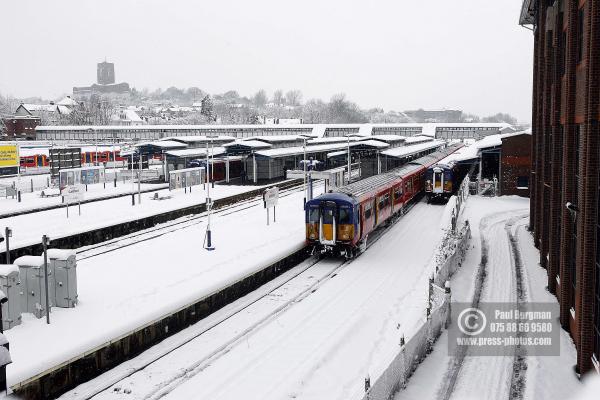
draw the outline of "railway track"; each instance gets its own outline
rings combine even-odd
[[[80,261],[114,251],[146,241],[154,239],[167,234],[201,224],[205,221],[208,212],[203,212],[199,214],[187,217],[183,217],[178,220],[158,225],[158,226],[123,236],[93,245],[80,248],[76,252],[78,261]],[[250,199],[244,200],[233,204],[216,209],[211,213],[214,215],[225,216],[262,205],[259,196]],[[294,186],[289,188],[283,189],[280,193],[280,199],[303,190],[302,187]]]
[[[66,399],[77,398],[94,399],[118,397],[128,393],[127,379],[133,375],[144,371],[166,357],[178,351],[184,351],[183,347],[191,343],[235,317],[245,312],[260,302],[281,296],[286,298],[268,312],[208,353],[185,366],[180,366],[175,374],[166,377],[149,392],[135,399],[160,399],[185,382],[202,371],[209,365],[228,353],[234,347],[246,338],[254,334],[267,324],[274,320],[319,289],[325,283],[339,274],[343,269],[356,260],[322,259],[318,256],[314,256],[291,269],[267,285],[248,295],[249,299],[228,310],[222,315],[194,333],[174,343],[166,349],[156,352],[148,358],[134,365],[127,365],[108,379],[96,385],[86,393],[74,390],[61,397]],[[402,217],[374,232],[369,238],[366,251],[392,228]],[[417,202],[413,202],[405,210],[404,214],[408,213]],[[310,276],[310,284],[303,285],[298,281],[304,281]],[[135,359],[126,364],[135,364]],[[294,292],[294,287],[302,287]]]

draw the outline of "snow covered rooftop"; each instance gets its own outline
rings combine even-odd
[[[180,148],[182,149],[187,147],[187,144],[172,140],[158,140],[160,141],[149,142],[145,142],[135,145],[135,147],[149,146],[153,146],[165,149],[175,149]]]
[[[190,144],[211,142],[217,142],[215,141],[224,142],[231,142],[235,140],[235,138],[231,136],[224,135],[220,135],[217,137],[213,137],[202,135],[203,136],[186,135],[184,136],[170,136],[160,140],[172,140]]]
[[[525,131],[521,131],[517,132],[512,132],[504,134],[498,134],[486,136],[482,139],[462,148],[444,159],[439,163],[446,163],[457,162],[475,159],[479,157],[479,152],[482,150],[502,146],[502,139],[504,138],[526,134],[531,134],[531,132]]]
[[[270,143],[293,142],[302,141],[304,137],[297,135],[274,135],[272,136],[254,136],[247,138],[242,139],[242,141],[260,141]]]
[[[5,277],[13,273],[18,273],[19,269],[17,265],[13,264],[0,264],[0,276],[4,276]]]
[[[270,157],[278,157],[298,155],[303,154],[304,150],[303,146],[297,146],[293,147],[288,147],[272,149],[257,151],[256,154],[257,156]],[[334,143],[332,144],[323,144],[307,146],[306,149],[307,154],[337,150],[343,149],[347,147],[347,143]]]
[[[79,105],[78,104],[77,101],[76,101],[69,96],[67,96],[55,104],[59,105],[68,106],[70,107]]]
[[[186,158],[195,157],[206,157],[206,148],[200,147],[198,148],[187,149],[179,150],[173,150],[167,151],[164,153],[170,156]],[[217,156],[222,155],[226,152],[224,147],[214,147],[213,149],[209,149],[209,155]]]
[[[263,141],[257,140],[244,140],[242,141],[237,141],[225,144],[224,145],[225,148],[230,148],[234,147],[254,149],[268,149],[272,147],[272,145]]]
[[[398,147],[382,151],[381,155],[382,154],[389,157],[400,158],[412,155],[424,151],[436,148],[444,145],[446,141],[438,140],[430,141],[413,145],[407,146]]]
[[[44,260],[42,256],[22,256],[13,261],[15,265],[21,266],[36,267],[40,267],[44,265]]]
[[[375,140],[379,140],[388,143],[395,143],[399,142],[406,141],[407,137],[406,139],[404,136],[388,134],[378,134],[376,135],[372,135],[371,138]]]
[[[420,135],[416,135],[418,136],[407,137],[405,141],[407,145],[408,144],[417,143],[429,141],[433,140],[433,138],[429,136]]]

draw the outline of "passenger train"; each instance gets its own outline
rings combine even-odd
[[[437,163],[427,169],[425,176],[425,191],[428,203],[435,200],[442,200],[446,201],[455,193],[458,188],[457,179],[457,172],[454,163]]]
[[[349,259],[365,250],[369,234],[403,213],[409,203],[424,190],[426,170],[463,146],[456,144],[413,161],[403,166],[382,174],[367,178],[336,189],[306,202],[305,209],[306,239],[309,246],[320,252],[344,256]]]
[[[20,164],[21,168],[30,168],[49,167],[49,157],[47,148],[42,148],[38,149],[29,149],[25,154],[20,156]],[[113,155],[113,150],[100,150],[96,153],[95,151],[81,151],[81,161],[82,165],[97,163],[112,162],[114,157],[117,162],[121,162],[126,161],[126,158],[120,155],[120,150],[115,150]]]

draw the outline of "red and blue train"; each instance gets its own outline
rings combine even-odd
[[[415,160],[403,166],[388,172],[367,178],[336,189],[335,192],[326,193],[307,202],[305,208],[306,241],[309,246],[321,252],[352,258],[366,249],[369,234],[403,213],[408,204],[424,191],[425,183],[425,174],[428,168],[459,149],[463,145],[452,145],[446,148]]]
[[[438,200],[447,201],[457,190],[459,185],[457,183],[457,171],[454,162],[448,163],[437,163],[427,169],[425,176],[425,191],[428,203]]]

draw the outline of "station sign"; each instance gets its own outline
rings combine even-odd
[[[271,187],[273,188],[266,189],[263,194],[264,208],[269,208],[277,206],[279,189],[278,187]]]
[[[81,203],[84,199],[84,195],[85,189],[83,185],[77,184],[79,185],[70,185],[65,187],[61,190],[61,194],[64,198],[67,204],[76,203]]]

